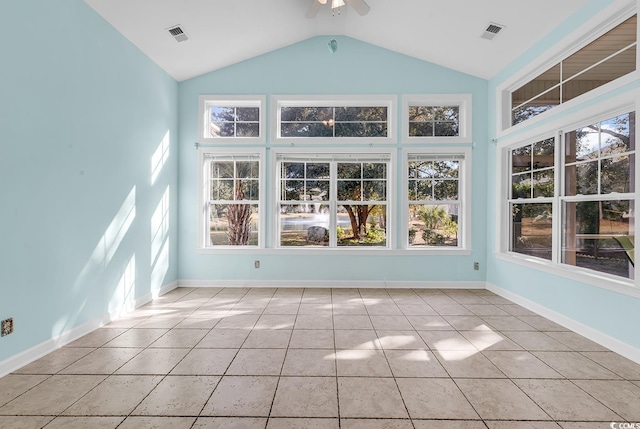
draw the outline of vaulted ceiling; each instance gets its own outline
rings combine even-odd
[[[135,45],[179,82],[315,36],[343,35],[485,79],[492,77],[541,38],[586,4],[587,0],[366,0],[372,9],[367,15],[361,16],[347,6],[341,8],[339,14],[333,14],[329,3],[325,5],[313,20],[304,17],[313,0],[84,0]],[[490,23],[500,24],[506,27],[491,41],[479,37]],[[166,30],[180,24],[190,39],[179,44]]]

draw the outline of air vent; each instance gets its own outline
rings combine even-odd
[[[188,40],[189,38],[182,28],[178,25],[179,26],[174,26],[167,29],[168,32],[174,37],[177,42],[183,42]]]
[[[485,39],[490,40],[494,39],[505,27],[505,26],[499,24],[493,23],[489,23],[489,24],[486,28],[481,36],[481,37]]]

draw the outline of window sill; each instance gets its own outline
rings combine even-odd
[[[438,145],[456,144],[459,145],[472,145],[473,143],[472,139],[468,137],[416,137],[404,136],[403,142],[409,145],[415,144]]]
[[[238,254],[257,255],[265,254],[272,255],[300,255],[319,256],[323,255],[330,256],[340,255],[361,256],[463,256],[472,254],[470,249],[439,249],[435,248],[427,249],[394,249],[384,248],[380,249],[368,248],[302,248],[298,247],[292,248],[266,248],[250,247],[234,248],[227,247],[223,248],[203,248],[197,249],[198,254],[207,254],[220,255],[227,254],[240,255]]]
[[[634,279],[625,279],[576,267],[574,267],[558,264],[554,264],[545,260],[524,255],[510,253],[497,252],[493,253],[497,260],[512,263],[531,268],[540,270],[544,272],[605,289],[622,294],[640,298],[640,288],[636,287]]]

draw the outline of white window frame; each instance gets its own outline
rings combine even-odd
[[[338,148],[329,151],[325,149],[321,150],[303,147],[298,148],[275,148],[271,150],[271,158],[270,169],[273,173],[274,184],[272,188],[272,197],[270,201],[270,212],[272,216],[272,247],[277,251],[283,253],[327,254],[332,252],[336,253],[363,254],[379,253],[392,254],[399,250],[394,248],[395,238],[395,203],[396,151],[380,148],[376,151],[376,148],[361,148],[355,147],[350,149]],[[300,247],[280,246],[280,220],[279,216],[280,186],[280,178],[278,167],[280,158],[288,155],[299,155],[306,156],[310,159],[318,159],[318,161],[330,159],[341,160],[364,158],[369,156],[382,155],[388,158],[387,181],[387,215],[386,246],[338,246],[331,234],[331,244],[325,247],[317,246]],[[331,184],[332,198],[326,202],[332,207],[330,215],[332,219],[330,229],[336,222],[337,190],[334,183],[338,178],[331,177]]]
[[[511,246],[512,223],[511,220],[511,204],[551,204],[552,208],[552,243],[551,247],[552,255],[550,260],[540,258],[536,258],[547,262],[552,263],[558,263],[560,236],[558,230],[561,224],[560,207],[558,204],[558,197],[561,187],[560,183],[562,174],[559,170],[558,164],[562,158],[562,138],[556,133],[551,132],[534,138],[529,138],[516,144],[511,145],[505,149],[505,161],[507,166],[504,172],[505,187],[507,191],[505,213],[505,219],[508,223],[507,227],[508,233],[504,239],[503,248],[507,253],[524,257],[535,258],[531,256],[510,250]],[[508,154],[514,149],[534,144],[538,142],[554,138],[554,189],[553,196],[549,197],[536,197],[517,199],[512,198],[512,187],[511,183],[512,175],[512,159]]]
[[[198,236],[198,247],[200,253],[244,253],[265,248],[266,223],[266,214],[265,195],[267,191],[265,184],[266,172],[265,149],[239,148],[222,148],[200,147],[198,151],[198,226],[197,230]],[[253,156],[257,156],[259,161],[259,189],[258,210],[259,218],[258,245],[234,246],[229,245],[213,246],[207,246],[208,222],[207,210],[209,200],[208,177],[205,166],[208,156],[227,158]]]
[[[400,249],[412,253],[423,253],[432,255],[471,254],[471,228],[472,220],[471,216],[472,200],[472,149],[468,147],[436,147],[432,148],[403,148],[402,183],[402,189],[401,228]],[[408,171],[409,155],[435,155],[445,159],[449,156],[462,155],[464,159],[460,160],[459,175],[459,202],[458,243],[457,247],[449,246],[430,246],[410,247],[408,241],[409,218]]]
[[[498,139],[514,132],[518,132],[528,127],[547,121],[555,115],[559,115],[570,110],[580,104],[597,98],[611,91],[624,86],[640,78],[640,55],[638,55],[638,45],[636,45],[636,70],[628,74],[585,93],[516,125],[512,125],[511,102],[511,92],[519,88],[553,66],[575,53],[637,13],[636,0],[629,0],[622,4],[616,3],[606,8],[595,17],[584,24],[552,49],[539,56],[516,74],[497,87],[495,97],[496,106],[495,125]]]
[[[265,144],[266,140],[266,96],[262,95],[200,95],[199,100],[198,142],[201,144],[232,143],[236,144],[243,143]],[[211,123],[209,112],[210,107],[259,107],[259,137],[205,137]]]
[[[472,143],[473,139],[472,134],[472,94],[410,94],[402,96],[402,136],[403,142],[408,143]],[[453,106],[459,108],[459,136],[409,136],[409,110],[410,106]]]
[[[511,220],[508,200],[511,196],[510,175],[510,160],[508,154],[510,149],[547,138],[552,134],[563,139],[566,132],[632,111],[638,112],[640,105],[640,93],[636,91],[623,93],[598,104],[587,107],[571,114],[554,120],[535,130],[530,130],[498,141],[496,153],[497,178],[496,183],[496,200],[495,241],[496,245],[495,254],[497,259],[536,269],[576,281],[640,298],[640,288],[636,284],[640,271],[636,265],[634,276],[636,280],[560,263],[560,251],[562,228],[561,209],[561,200],[573,197],[562,197],[559,192],[562,188],[560,169],[564,169],[563,152],[563,141],[558,142],[556,154],[556,169],[555,182],[556,190],[553,200],[553,255],[551,261],[509,251]],[[640,185],[640,175],[636,169],[635,182],[636,190]],[[636,116],[636,130],[640,123],[640,118]],[[636,154],[636,166],[640,163]],[[639,203],[635,198],[635,204]]]
[[[271,97],[271,128],[270,139],[272,143],[304,144],[333,143],[386,144],[395,144],[397,140],[396,124],[396,115],[397,96],[391,95],[275,95]],[[317,107],[357,107],[380,106],[387,107],[387,137],[281,137],[281,107]]]

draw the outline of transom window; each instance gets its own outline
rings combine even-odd
[[[260,133],[259,111],[259,107],[218,106],[212,106],[210,110],[209,133],[209,137],[258,137]]]
[[[259,143],[264,142],[264,96],[200,96],[200,143],[212,143],[230,141],[254,142]]]
[[[409,137],[432,137],[455,136],[459,135],[459,106],[412,106],[409,106]]]
[[[260,242],[260,154],[235,154],[231,155],[211,153],[204,153],[202,157],[205,188],[205,203],[203,207],[205,228],[204,247],[235,246],[258,246]]]
[[[393,128],[394,97],[386,96],[296,97],[289,97],[273,96],[273,102],[275,112],[273,129],[274,133],[273,141],[285,140],[290,141],[306,141],[313,142],[334,140],[360,142],[392,142],[395,138]]]
[[[279,173],[278,182],[278,210],[279,246],[284,247],[300,246],[305,247],[347,247],[352,246],[387,247],[388,194],[390,154],[343,154],[335,155],[282,153],[278,155],[277,169]]]
[[[637,15],[634,15],[608,32],[546,70],[531,80],[511,92],[511,126],[527,120],[603,85],[636,70]]]
[[[388,136],[388,108],[384,106],[364,107],[309,107],[285,107],[281,108],[280,137],[287,137],[384,137]]]
[[[466,175],[465,168],[465,152],[457,153],[411,153],[407,155],[407,207],[408,211],[407,236],[409,248],[440,247],[463,247],[461,236],[461,222],[466,221],[463,206],[465,195],[464,176]]]
[[[472,141],[471,98],[471,94],[424,94],[420,95],[403,95],[403,139],[409,143],[439,143],[443,142],[458,143],[468,143]]]

